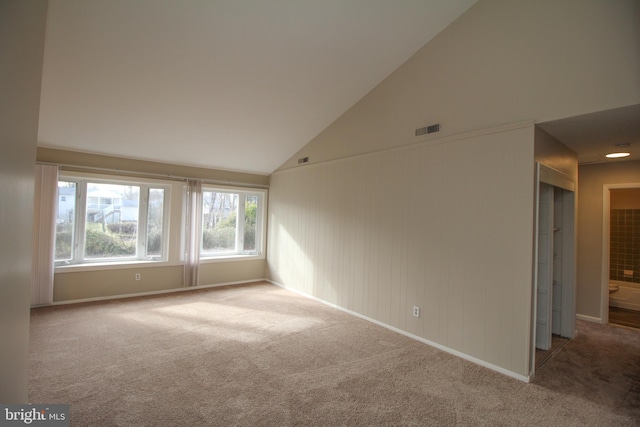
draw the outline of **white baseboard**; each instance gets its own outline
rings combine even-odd
[[[458,351],[400,329],[353,311],[326,301],[309,294],[288,287],[270,279],[265,279],[266,281],[278,286],[331,307],[352,315],[408,337],[463,359],[521,381],[529,383],[532,377],[519,374]]]
[[[606,323],[600,318],[585,315],[577,314],[576,315],[576,319],[590,322],[604,324],[602,323]]]

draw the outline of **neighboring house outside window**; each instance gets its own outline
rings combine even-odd
[[[166,212],[169,205],[169,186],[160,184],[110,179],[100,179],[61,176],[58,183],[58,202],[56,224],[56,248],[55,259],[56,265],[67,265],[97,262],[149,261],[163,261],[167,259],[167,233]]]
[[[164,262],[175,264],[183,262],[186,218],[186,199],[182,201],[182,216],[179,199],[171,202],[171,190],[178,193],[181,183],[160,180],[125,177],[113,177],[76,172],[61,173],[59,178],[56,217],[55,266],[61,268],[72,268],[76,265],[99,269],[101,265],[146,262]],[[203,185],[202,190],[202,214],[198,225],[201,231],[199,239],[200,262],[212,262],[239,259],[264,258],[266,241],[265,234],[267,190]]]

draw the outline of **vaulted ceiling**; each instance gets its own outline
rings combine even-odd
[[[270,174],[473,4],[476,0],[112,0],[53,0],[49,4],[43,73],[39,141],[40,146],[194,166]]]

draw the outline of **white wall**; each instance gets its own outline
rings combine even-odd
[[[535,161],[563,174],[575,184],[578,180],[578,159],[577,154],[568,148],[559,141],[541,129],[537,127],[535,129],[535,144],[534,153]]]
[[[272,280],[351,310],[518,375],[528,376],[530,343],[534,167],[533,154],[534,129],[531,125],[479,134],[425,141],[416,146],[279,172],[272,176],[270,196],[268,263]],[[413,305],[421,307],[421,318],[414,318],[411,313]]]
[[[640,103],[640,3],[636,0],[481,0],[459,18],[352,108],[286,162],[282,167],[295,167],[297,158],[309,157],[311,163],[379,150],[414,142],[414,129],[438,122],[442,124],[442,134],[448,135],[528,120],[543,122]]]
[[[534,159],[543,159],[571,176],[575,174],[575,156],[532,128],[466,139],[460,135],[507,124],[543,122],[640,103],[640,26],[640,2],[633,0],[481,0],[291,158],[272,176],[268,265],[275,280],[426,338],[522,376],[530,373],[530,330],[533,248]],[[415,144],[414,129],[436,122],[443,126],[438,138],[450,138],[447,143],[394,154],[383,151]],[[418,300],[426,317],[416,322],[407,310]],[[340,203],[357,193],[357,205]],[[302,167],[296,163],[299,157],[309,157],[310,162]],[[501,155],[496,147],[509,149],[510,156]],[[584,296],[578,283],[578,306]],[[534,153],[534,139],[538,140],[538,152]],[[416,195],[407,206],[400,203]],[[417,235],[410,230],[418,223]]]
[[[0,1],[0,57],[2,61],[0,73],[0,142],[2,149],[0,160],[1,177],[0,182],[0,233],[3,242],[0,247],[0,403],[28,403],[28,359],[31,270],[31,245],[33,200],[40,89],[47,4],[47,0]]]

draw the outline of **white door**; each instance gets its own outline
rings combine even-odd
[[[553,201],[554,205],[553,212],[553,240],[552,244],[553,258],[553,262],[552,269],[553,273],[552,298],[552,333],[555,335],[562,335],[563,291],[563,258],[564,252],[563,248],[564,198],[564,190],[557,188],[553,188]]]
[[[561,316],[559,336],[573,338],[575,334],[575,322],[576,318],[575,299],[575,253],[574,249],[575,237],[575,193],[572,191],[556,188],[556,192],[560,192],[562,196],[562,201],[561,205],[556,204],[556,208],[562,208],[561,222],[556,224],[556,228],[560,229],[557,233],[556,239],[561,238],[561,242],[559,247],[554,251],[559,255],[557,262],[561,270],[557,276],[560,283]]]
[[[537,256],[536,311],[536,322],[535,347],[547,351],[551,346],[552,335],[553,263],[553,230],[554,208],[554,191],[553,186],[541,182],[539,187],[538,208]]]

